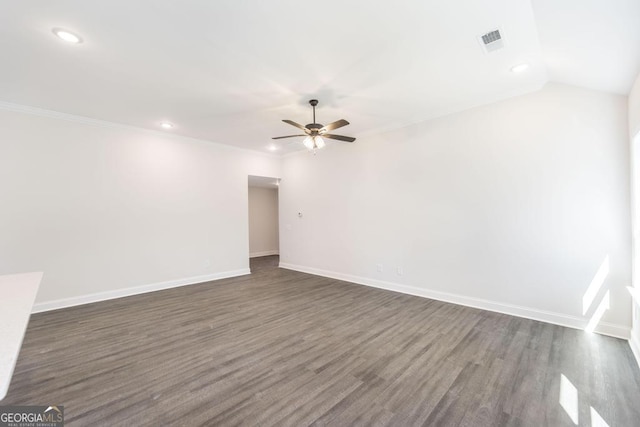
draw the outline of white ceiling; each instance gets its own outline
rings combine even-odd
[[[640,70],[640,0],[533,0],[533,4],[544,56],[550,80],[598,90],[627,95]]]
[[[366,142],[367,135],[539,89],[550,79],[626,95],[640,67],[640,0],[533,0],[478,0],[368,2],[273,0],[268,2],[256,0],[153,0],[139,1],[34,0],[0,2],[0,100],[151,129],[165,119],[176,124],[173,133],[267,152],[272,136],[298,134],[296,129],[281,122],[285,118],[304,124],[311,122],[310,98],[318,98],[317,121],[325,124],[344,117],[353,124],[334,132],[359,138],[356,144]],[[506,49],[485,55],[476,37],[499,26],[506,40]],[[50,33],[54,26],[76,31],[85,41],[80,45],[65,44]],[[302,149],[298,139],[275,141],[279,153]],[[524,62],[531,64],[525,74],[510,73],[511,66]]]

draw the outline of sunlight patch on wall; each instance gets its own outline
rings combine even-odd
[[[591,306],[598,293],[602,287],[610,271],[610,267],[609,256],[607,255],[604,259],[599,268],[583,297],[583,315],[585,315]]]
[[[599,323],[604,314],[610,307],[610,291],[607,291],[587,325],[585,329],[588,332],[593,332]]]
[[[607,290],[599,301],[597,297],[605,290],[605,283],[610,271],[610,258],[607,253],[583,296],[582,306],[582,314],[586,315],[591,311],[593,311],[584,330],[590,332],[594,332],[605,313],[610,307],[610,290]],[[592,309],[596,306],[595,310]]]

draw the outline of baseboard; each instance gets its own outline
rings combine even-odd
[[[36,313],[92,303],[146,293],[172,288],[197,284],[205,282],[240,276],[250,274],[249,268],[191,277],[134,287],[127,288],[84,295],[44,302],[36,303],[33,308],[32,313]]]
[[[287,269],[321,276],[363,285],[402,293],[436,300],[525,318],[582,330],[586,328],[589,319],[531,308],[449,293],[389,282],[324,270],[320,269],[280,262],[279,267]],[[596,328],[594,332],[604,335],[625,339],[630,339],[630,327],[605,322],[601,322]]]
[[[256,252],[250,253],[250,258],[261,257],[266,256],[279,255],[279,250],[268,250],[270,251],[266,251]]]

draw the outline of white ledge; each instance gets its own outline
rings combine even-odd
[[[42,277],[42,272],[30,273],[0,276],[0,401],[4,399],[8,390],[19,353]]]

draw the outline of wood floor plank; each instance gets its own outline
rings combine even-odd
[[[488,426],[561,426],[574,424],[558,401],[562,375],[577,388],[579,425],[590,425],[593,410],[611,426],[640,426],[640,372],[625,341],[548,324],[367,287],[277,268],[278,257],[253,258],[251,275],[32,315],[7,398],[1,404],[64,404],[68,426],[238,425],[283,426],[328,425],[395,426],[399,425]]]

